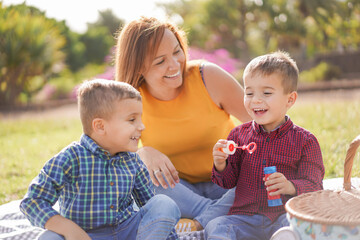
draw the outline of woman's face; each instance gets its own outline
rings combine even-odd
[[[145,82],[149,91],[153,96],[158,98],[162,100],[165,93],[172,93],[181,87],[183,82],[183,78],[182,73],[185,61],[185,55],[176,37],[170,30],[166,29],[163,37],[160,43],[158,50],[155,55],[154,59],[146,59],[145,70],[142,74],[145,79]]]

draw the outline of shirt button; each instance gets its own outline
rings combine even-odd
[[[114,207],[114,205],[112,205],[111,204],[110,209],[113,209]]]
[[[268,136],[266,139],[266,142],[269,142],[270,140],[270,138]]]
[[[110,185],[113,186],[114,186],[114,182],[110,182]]]

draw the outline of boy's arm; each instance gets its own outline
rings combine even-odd
[[[60,215],[53,215],[45,224],[45,228],[61,235],[65,237],[66,240],[80,240],[78,239],[85,240],[91,240],[91,239],[87,233],[79,226],[74,222],[68,219],[63,217]]]
[[[136,154],[136,161],[138,165],[138,169],[135,181],[135,185],[132,193],[136,203],[140,207],[146,204],[146,203],[149,199],[155,195],[155,193],[154,186],[152,182],[148,171],[145,165],[141,160],[138,154]]]
[[[301,159],[298,166],[297,176],[293,179],[289,179],[293,184],[296,190],[296,195],[299,195],[303,193],[315,191],[324,189],[322,182],[324,175],[325,171],[322,156],[321,150],[318,142],[315,136],[311,135],[310,137],[303,147]]]
[[[34,226],[45,228],[45,223],[52,217],[59,214],[52,206],[55,204],[58,199],[60,190],[63,188],[66,182],[66,177],[63,169],[67,169],[71,173],[71,167],[66,165],[66,158],[63,154],[59,154],[48,161],[44,166],[37,177],[33,179],[30,185],[27,193],[23,199],[20,204],[20,210]]]

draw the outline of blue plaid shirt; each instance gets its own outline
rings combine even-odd
[[[139,206],[143,206],[154,194],[154,189],[147,170],[144,164],[136,153],[128,152],[122,152],[112,156],[105,150],[96,144],[91,138],[86,135],[82,135],[79,142],[74,142],[60,152],[46,163],[40,173],[32,182],[29,187],[28,191],[20,205],[21,210],[33,225],[43,227],[50,217],[59,214],[59,213],[51,207],[59,200],[60,214],[76,223],[85,230],[93,229],[101,226],[117,224],[122,222],[127,219],[134,213],[133,204],[134,199]]]

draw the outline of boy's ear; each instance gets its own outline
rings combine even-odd
[[[287,106],[288,108],[292,107],[292,106],[296,101],[298,95],[296,91],[294,91],[290,93],[288,97],[288,101]]]
[[[95,118],[94,120],[93,118],[92,125],[93,131],[98,134],[103,135],[105,132],[105,124],[104,119],[100,118]]]

